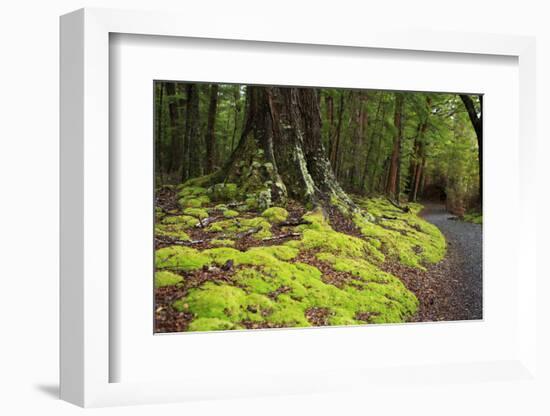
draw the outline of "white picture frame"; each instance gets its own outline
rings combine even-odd
[[[61,398],[84,407],[190,400],[202,398],[252,396],[256,395],[332,391],[373,384],[373,380],[400,378],[408,374],[425,381],[436,376],[452,380],[460,379],[478,383],[487,377],[522,381],[536,376],[536,294],[535,243],[536,217],[526,211],[535,193],[531,178],[535,168],[535,40],[528,37],[463,33],[404,32],[361,29],[328,34],[320,27],[313,26],[307,32],[291,27],[282,32],[275,25],[241,26],[243,35],[237,34],[221,18],[214,26],[205,25],[203,19],[185,20],[176,14],[98,9],[83,9],[61,17],[61,352]],[[286,44],[323,45],[339,48],[370,48],[390,50],[425,51],[447,54],[493,55],[517,57],[519,72],[519,184],[517,212],[520,221],[516,243],[518,270],[522,270],[522,279],[518,281],[515,316],[518,321],[517,348],[505,359],[464,363],[443,362],[437,365],[418,362],[414,369],[368,368],[368,373],[359,365],[355,371],[345,368],[329,370],[331,377],[323,378],[316,373],[294,373],[282,368],[280,373],[263,379],[244,380],[234,383],[223,373],[217,381],[193,377],[176,381],[112,382],[111,365],[119,359],[110,347],[110,309],[114,308],[109,279],[111,263],[109,257],[110,215],[109,198],[111,161],[109,155],[109,102],[110,86],[109,63],[109,34],[145,35],[255,42],[277,42],[283,50]]]

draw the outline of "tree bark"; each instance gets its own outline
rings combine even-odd
[[[218,84],[212,84],[210,88],[210,98],[208,114],[206,138],[205,137],[206,147],[206,160],[205,169],[206,173],[211,173],[214,169],[216,161],[216,148],[215,125],[217,108],[218,98],[218,91],[219,87]]]
[[[480,204],[482,204],[483,196],[483,187],[482,156],[483,134],[483,121],[482,117],[483,111],[483,96],[479,94],[480,109],[479,116],[475,108],[473,101],[469,95],[460,94],[460,97],[467,111],[468,115],[476,134],[478,145],[478,155],[479,177],[479,194]]]

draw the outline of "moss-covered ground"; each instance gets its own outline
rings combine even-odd
[[[445,239],[438,229],[418,216],[422,205],[410,204],[411,212],[405,213],[382,199],[356,198],[356,204],[365,211],[356,213],[351,224],[355,232],[345,232],[320,210],[308,211],[297,209],[295,203],[285,207],[271,207],[261,211],[253,202],[254,195],[242,195],[232,183],[206,188],[193,184],[175,188],[172,197],[178,209],[157,207],[155,272],[155,287],[157,291],[157,331],[201,331],[281,327],[302,327],[324,325],[353,325],[371,323],[395,323],[408,321],[417,312],[418,300],[399,277],[383,271],[385,262],[398,262],[406,266],[421,269],[442,259],[446,249]]]

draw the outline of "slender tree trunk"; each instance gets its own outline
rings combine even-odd
[[[379,126],[379,118],[383,97],[383,93],[380,93],[380,97],[378,101],[377,109],[376,111],[371,134],[368,137],[368,148],[367,153],[365,157],[365,162],[362,176],[361,177],[361,186],[360,190],[364,191],[367,190],[367,179],[368,171],[370,167],[371,163],[371,155],[373,154],[374,140],[375,135]],[[368,130],[368,120],[365,124],[365,135]],[[368,111],[365,111],[366,114]]]
[[[394,118],[394,124],[396,132],[395,132],[392,152],[390,160],[389,172],[386,190],[387,194],[394,197],[397,202],[399,201],[399,188],[398,184],[399,180],[399,173],[400,157],[402,134],[402,117],[404,97],[401,93],[396,93],[396,100]]]
[[[208,114],[206,136],[205,140],[206,144],[206,163],[205,169],[206,173],[211,173],[214,169],[216,162],[216,146],[215,125],[217,108],[218,98],[218,84],[212,84],[210,88],[210,98]]]
[[[166,83],[166,90],[168,101],[170,136],[170,153],[168,162],[167,171],[170,175],[179,169],[181,162],[182,143],[183,139],[180,129],[180,120],[178,108],[178,100],[176,94],[176,83]]]
[[[191,149],[197,153],[200,148],[199,119],[199,95],[198,86],[195,84],[187,84],[187,98],[185,140],[186,145],[184,151],[182,175],[182,183],[188,179],[200,176],[200,158],[198,154],[194,152],[191,156]]]
[[[156,166],[156,171],[161,179],[161,182],[164,182],[163,177],[163,166],[162,143],[162,125],[163,105],[164,83],[160,82],[155,85],[158,97],[157,101],[156,122],[155,154]]]
[[[483,95],[479,95],[480,109],[480,114],[478,115],[474,105],[473,101],[470,96],[461,94],[460,97],[464,104],[466,108],[467,112],[476,134],[478,145],[478,156],[479,178],[479,194],[480,204],[482,204],[483,194],[483,174],[482,161],[483,129],[483,121],[482,117],[483,111]]]
[[[341,129],[342,125],[344,109],[344,93],[340,92],[339,108],[338,113],[338,119],[336,128],[333,139],[331,137],[331,155],[330,159],[332,167],[334,170],[334,172],[338,172],[339,166],[338,162],[339,160],[339,149],[341,133]]]
[[[365,137],[365,133],[368,121],[368,114],[365,107],[368,103],[368,96],[361,91],[357,93],[357,107],[355,111],[354,134],[352,157],[351,159],[353,163],[351,171],[350,186],[356,193],[362,188],[361,177],[361,163],[364,159],[365,149],[366,142]]]
[[[239,122],[239,118],[241,110],[240,93],[240,85],[236,85],[233,91],[234,105],[234,126],[232,135],[230,151],[232,152],[234,149],[234,144],[238,127]]]

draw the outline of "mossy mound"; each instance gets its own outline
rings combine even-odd
[[[355,278],[348,284],[338,287],[323,281],[321,270],[311,265],[300,262],[292,262],[300,251],[292,246],[283,246],[258,247],[242,252],[229,248],[205,250],[199,254],[209,257],[214,264],[222,264],[231,259],[236,266],[255,266],[239,268],[233,277],[235,284],[218,284],[211,282],[190,291],[188,295],[174,302],[173,306],[176,310],[192,312],[195,316],[193,330],[211,330],[214,322],[218,329],[235,329],[242,328],[244,322],[255,322],[270,326],[295,327],[312,326],[306,316],[306,311],[312,308],[325,308],[330,311],[329,324],[342,325],[365,323],[356,317],[364,313],[372,316],[371,323],[403,322],[417,310],[418,302],[398,278],[377,269],[366,261],[357,261],[350,266]],[[324,260],[339,261],[346,265],[346,260],[327,253],[321,256]]]
[[[168,286],[172,286],[182,282],[183,281],[183,277],[177,274],[167,271],[159,271],[155,273],[155,287],[158,288]]]
[[[407,266],[425,270],[425,264],[433,264],[438,262],[444,257],[446,250],[446,240],[438,228],[416,215],[421,209],[421,204],[409,204],[411,212],[406,213],[392,206],[389,202],[379,198],[369,199],[357,199],[358,205],[366,210],[375,217],[377,222],[368,221],[359,215],[354,216],[354,221],[364,237],[384,256],[388,256],[392,260],[396,260]]]
[[[251,234],[253,238],[258,239],[266,238],[272,236],[271,229],[271,224],[261,217],[255,217],[253,218],[237,218],[219,221],[212,224],[207,228],[208,231],[215,232],[221,232],[227,237],[237,237],[240,233],[244,233],[255,229],[255,232]]]
[[[263,211],[262,216],[272,223],[278,223],[286,220],[288,216],[289,215],[287,210],[283,208],[279,207],[272,207]]]

